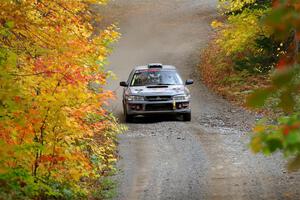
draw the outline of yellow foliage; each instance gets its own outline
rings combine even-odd
[[[211,24],[211,26],[215,29],[219,28],[223,26],[223,23],[217,20],[214,20]]]
[[[90,23],[92,17],[88,9],[90,3],[106,4],[107,0],[58,0],[46,1],[25,0],[21,1],[1,1],[0,6],[0,70],[0,154],[0,180],[9,183],[19,179],[24,179],[29,188],[37,188],[29,194],[27,198],[37,198],[33,195],[45,192],[39,195],[51,194],[57,190],[54,185],[48,186],[43,183],[56,182],[76,193],[91,192],[89,187],[85,187],[83,181],[97,181],[96,174],[102,174],[111,168],[111,163],[114,158],[107,155],[114,155],[116,134],[122,130],[115,118],[103,107],[109,98],[113,98],[112,92],[104,90],[108,74],[104,68],[106,58],[111,51],[110,44],[114,42],[120,37],[117,27],[112,25],[103,30],[97,35],[93,36],[93,28]],[[9,179],[2,180],[1,177],[7,177],[16,176],[18,170],[22,170],[23,177],[13,177]]]
[[[262,147],[262,141],[260,137],[256,137],[252,139],[251,144],[251,148],[254,153],[257,153],[261,151]]]
[[[253,130],[254,133],[258,133],[262,132],[267,128],[263,125],[258,125],[254,127]]]
[[[225,9],[231,11],[236,11],[241,10],[244,6],[248,4],[252,4],[256,2],[256,0],[220,0],[219,3],[220,1],[220,6],[219,6],[220,8]]]

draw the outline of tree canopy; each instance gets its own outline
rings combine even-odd
[[[106,58],[111,50],[111,43],[116,41],[120,37],[117,28],[113,25],[103,30],[97,35],[93,35],[94,31],[90,23],[92,15],[89,10],[90,3],[104,5],[107,0],[74,0],[70,1],[58,0],[49,1],[39,0],[15,0],[11,1],[5,0],[0,3],[0,114],[0,180],[1,184],[0,196],[6,199],[49,197],[67,199],[83,197],[91,194],[94,188],[90,184],[112,168],[115,147],[114,140],[115,135],[120,129],[112,115],[104,109],[108,99],[114,96],[112,92],[103,89],[110,73],[105,70]]]

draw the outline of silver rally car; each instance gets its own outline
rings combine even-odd
[[[184,121],[191,121],[191,110],[190,105],[191,95],[186,85],[193,84],[193,80],[188,80],[184,83],[178,73],[174,66],[164,65],[157,63],[156,63],[145,66],[139,66],[134,68],[130,74],[127,82],[124,81],[120,82],[120,86],[124,87],[123,96],[123,105],[125,120],[127,122],[131,122],[134,116],[142,115],[165,114],[171,114],[182,115]]]

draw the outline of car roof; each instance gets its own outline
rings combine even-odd
[[[151,68],[153,69],[154,68],[160,69],[165,70],[163,69],[172,70],[176,70],[176,67],[171,65],[165,65],[158,63],[152,63],[150,64],[141,66],[137,66],[133,69],[136,70],[145,70]],[[158,67],[155,67],[156,66]]]

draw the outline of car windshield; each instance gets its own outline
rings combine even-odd
[[[138,86],[157,85],[178,85],[182,84],[182,81],[180,77],[176,71],[175,70],[171,70],[150,69],[146,70],[137,70],[135,73],[131,82],[131,86]]]

